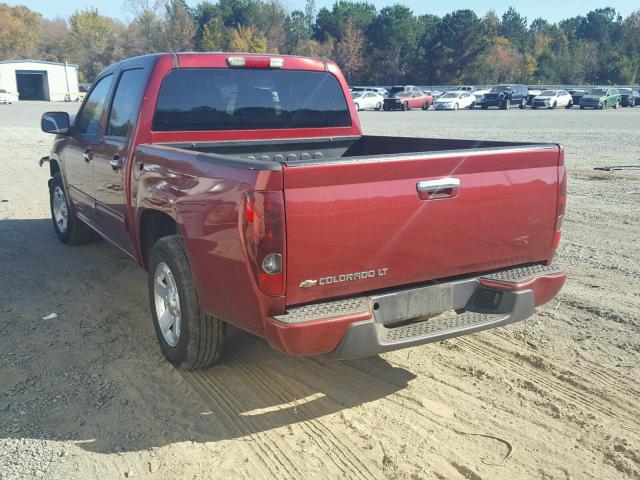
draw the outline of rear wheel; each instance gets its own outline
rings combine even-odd
[[[90,242],[99,239],[99,235],[76,216],[74,211],[71,209],[60,173],[56,173],[49,182],[51,215],[56,235],[61,242],[70,245],[77,245]]]
[[[505,110],[509,110],[511,106],[511,102],[510,99],[507,98],[504,102],[503,105],[503,109]]]
[[[376,105],[375,110],[378,111],[382,108],[382,103],[378,102]]]
[[[177,234],[159,239],[152,249],[150,257],[148,285],[151,309],[154,326],[161,350],[166,359],[178,369],[193,370],[210,366],[220,357],[226,329],[224,322],[201,311],[192,275],[181,237]]]

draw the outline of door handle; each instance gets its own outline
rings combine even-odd
[[[110,164],[113,170],[116,171],[120,170],[124,165],[125,162],[125,158],[121,158],[117,155],[113,155],[115,156],[111,159]]]
[[[90,148],[86,148],[82,155],[85,162],[88,162],[92,160],[93,158],[93,153],[91,149]]]
[[[445,178],[433,180],[424,180],[417,183],[416,187],[419,197],[424,200],[433,199],[453,198],[457,196],[460,186],[460,180],[456,178]]]

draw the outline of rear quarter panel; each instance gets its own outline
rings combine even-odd
[[[205,312],[256,334],[263,335],[263,320],[266,316],[281,313],[284,309],[284,297],[268,297],[258,290],[248,265],[239,226],[239,216],[242,193],[248,190],[282,190],[282,170],[258,170],[246,168],[236,168],[207,160],[205,156],[193,152],[161,146],[140,145],[135,153],[133,169],[133,201],[137,226],[146,210],[156,210],[166,213],[175,220],[184,240],[200,303]]]

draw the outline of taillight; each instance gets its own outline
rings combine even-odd
[[[267,192],[253,191],[245,193],[243,197],[242,222],[242,228],[248,259],[256,282],[260,290],[267,295],[275,296],[284,295],[285,238],[284,233],[284,205],[282,192]]]
[[[557,211],[554,232],[552,246],[552,251],[555,252],[559,245],[562,231],[563,222],[566,214],[567,194],[567,175],[566,168],[564,165],[564,153],[561,149],[560,156],[560,165],[558,168],[558,186],[557,207]]]

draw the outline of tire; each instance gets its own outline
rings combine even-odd
[[[430,106],[428,101],[424,103],[422,107],[422,110],[428,110]]]
[[[574,105],[573,106],[573,101],[569,101],[567,105],[564,107],[569,110],[570,109],[572,109]]]
[[[458,103],[455,103],[454,106],[454,111],[456,111],[460,108],[459,107]]]
[[[379,101],[376,105],[375,110],[378,111],[382,108],[382,105]]]
[[[552,109],[556,109],[557,107],[557,103],[555,100],[552,106]]]
[[[503,103],[502,109],[507,110],[507,111],[510,110],[511,104],[510,98],[509,100],[507,97]]]
[[[227,326],[223,321],[208,315],[201,311],[193,278],[182,239],[178,234],[161,238],[156,242],[150,254],[148,284],[150,304],[155,331],[164,357],[177,369],[192,370],[208,367],[217,361],[221,355]],[[165,318],[162,327],[158,318],[158,309],[163,309],[160,315]],[[171,299],[172,304],[167,305],[167,298]],[[171,309],[177,307],[177,314]]]
[[[402,108],[404,111],[408,111],[410,108],[408,103],[406,102],[404,103],[403,104]]]
[[[614,109],[618,109],[619,105],[619,101],[616,101],[614,105],[613,106]]]
[[[355,103],[355,107],[356,111],[360,111],[360,107],[358,103]]]
[[[607,108],[607,102],[605,101],[604,103],[599,105],[599,109],[602,110]]]
[[[525,98],[522,98],[521,103],[520,101],[519,107],[520,109],[524,109],[526,108],[526,104],[527,102]]]
[[[469,105],[469,109],[471,110],[474,110],[476,105],[475,102],[473,102]]]
[[[63,243],[69,245],[78,245],[88,243],[99,239],[99,235],[81,220],[76,215],[72,208],[70,207],[68,199],[60,173],[56,173],[49,182],[50,205],[52,221],[57,238]]]

